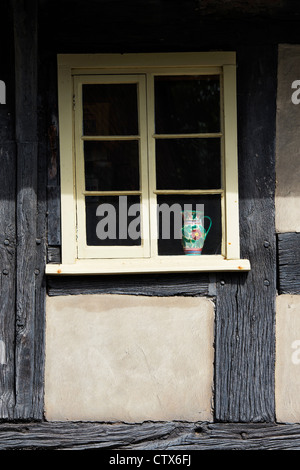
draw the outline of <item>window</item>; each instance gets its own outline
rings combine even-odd
[[[107,273],[243,270],[251,269],[248,260],[240,260],[239,243],[235,61],[235,53],[140,54],[116,55],[61,55],[58,58],[62,229],[62,265],[48,265],[48,273]]]

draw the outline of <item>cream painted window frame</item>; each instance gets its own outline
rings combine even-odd
[[[60,142],[61,199],[62,261],[60,265],[48,264],[45,271],[49,274],[98,274],[207,271],[246,271],[251,268],[248,260],[240,258],[239,227],[237,134],[236,95],[236,60],[234,52],[206,52],[197,53],[121,54],[68,54],[58,55],[58,91]],[[151,255],[139,258],[78,258],[78,218],[77,202],[76,147],[74,128],[74,114],[77,104],[74,100],[74,83],[81,83],[81,76],[120,75],[136,75],[143,74],[147,76],[147,95],[153,93],[152,79],[157,74],[191,74],[211,73],[218,70],[222,79],[222,102],[223,124],[222,134],[223,162],[223,182],[222,213],[224,214],[222,255],[180,256],[158,256],[153,243],[156,238],[156,228],[153,222],[156,218],[156,194],[149,192],[151,244]],[[148,153],[152,151],[155,139],[152,127],[148,125]],[[147,108],[148,123],[154,106],[150,98]],[[153,180],[155,169],[152,163],[149,167],[149,178]]]

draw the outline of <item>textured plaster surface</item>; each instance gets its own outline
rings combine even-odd
[[[279,232],[300,232],[300,103],[295,105],[292,101],[292,95],[300,87],[292,88],[293,81],[300,80],[300,45],[280,45],[278,57],[278,81],[277,102],[276,147],[276,178],[277,182],[276,191],[276,230]]]
[[[279,295],[277,299],[276,336],[276,374],[275,378],[276,390],[276,417],[278,422],[291,423],[300,423],[300,396],[299,392],[300,388],[300,295]]]
[[[161,298],[115,295],[79,295],[79,296],[47,297],[45,396],[45,415],[47,420],[117,421],[140,422],[147,420],[212,420],[213,360],[214,304],[206,298],[189,298],[183,297]]]

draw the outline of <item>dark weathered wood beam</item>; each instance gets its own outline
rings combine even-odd
[[[89,276],[74,276],[48,277],[47,284],[48,295],[53,296],[59,295],[88,294],[119,294],[136,295],[159,296],[199,296],[203,295],[210,296],[215,296],[215,278],[207,273],[202,274],[187,274],[183,276],[179,274],[171,274],[145,275],[141,276],[137,275]]]
[[[12,142],[0,142],[0,163],[1,167],[0,176],[0,419],[12,418],[15,399],[14,393],[15,383],[15,356],[14,345],[15,323],[15,268],[16,246],[15,219],[15,144]]]
[[[14,140],[14,57],[12,42],[8,40],[13,35],[13,24],[8,0],[0,2],[0,16],[5,19],[0,30],[0,44],[4,45],[0,49],[0,75],[6,86],[6,104],[0,104],[0,419],[7,419],[13,417],[13,413],[15,397],[14,393],[15,359],[14,343],[15,325],[15,274],[16,240],[15,211],[16,211],[15,198],[16,184],[15,180],[16,166],[16,146]]]
[[[275,207],[274,201],[275,187],[275,147],[277,47],[239,47],[237,54],[239,158],[240,212],[241,247],[242,256],[251,260],[251,271],[246,274],[218,276],[217,288],[216,323],[215,415],[218,421],[227,422],[271,422],[275,420],[274,382],[276,266]]]
[[[293,233],[281,233],[277,235],[278,251],[278,288],[279,294],[289,294],[300,295],[300,233],[295,232]]]
[[[42,418],[42,402],[39,398],[42,393],[42,381],[38,379],[36,375],[41,373],[41,368],[37,366],[37,347],[41,348],[43,343],[43,332],[36,329],[37,323],[36,315],[43,316],[44,312],[37,297],[41,294],[39,277],[43,275],[39,268],[40,260],[37,246],[40,235],[38,228],[38,167],[37,104],[38,85],[37,74],[38,51],[37,28],[37,0],[12,0],[14,24],[15,64],[16,135],[17,151],[17,173],[16,219],[17,233],[16,290],[15,361],[16,368],[15,387],[16,400],[15,409],[15,418],[20,419]]]
[[[181,451],[185,453],[202,450],[300,450],[300,426],[288,424],[222,424],[175,422],[147,422],[139,424],[128,424],[122,423],[110,424],[83,422],[53,422],[55,423],[0,424],[0,450],[95,450],[110,451],[114,456],[113,451],[151,451],[168,453],[173,451]]]

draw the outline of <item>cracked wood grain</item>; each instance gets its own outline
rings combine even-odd
[[[168,422],[146,422],[137,424],[115,423],[108,424],[84,422],[54,422],[48,423],[0,424],[0,450],[92,450],[96,449],[110,451],[120,450],[147,451],[168,451],[227,450],[300,450],[300,426],[296,424],[249,424]]]

